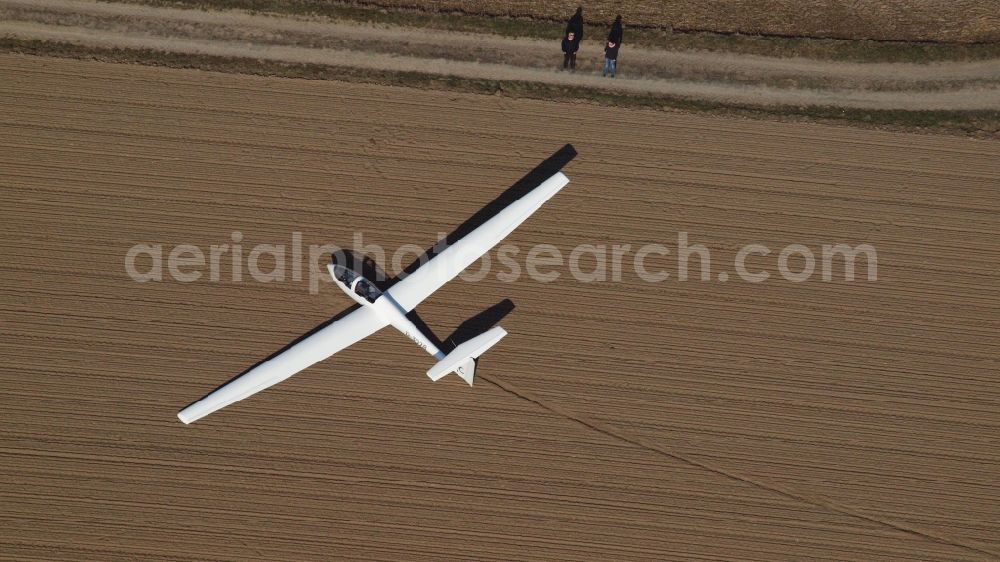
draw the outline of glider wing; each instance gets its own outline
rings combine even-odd
[[[239,401],[278,383],[372,334],[388,324],[370,307],[360,307],[352,312],[296,342],[275,356],[261,363],[179,412],[177,417],[183,422],[188,424],[235,402]]]
[[[515,201],[463,238],[436,255],[409,275],[391,287],[387,293],[408,313],[422,301],[473,263],[507,236],[570,181],[562,172],[557,172],[533,190]]]

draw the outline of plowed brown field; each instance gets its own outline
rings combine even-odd
[[[938,41],[996,41],[1000,34],[1000,28],[995,5],[968,0],[856,0],[849,5],[833,0],[635,0],[626,3],[615,0],[591,0],[585,3],[574,0],[509,0],[502,2],[486,0],[365,0],[362,4],[460,12],[498,16],[542,18],[560,21],[569,17],[582,3],[587,22],[611,24],[616,14],[623,15],[626,25],[668,26],[681,30],[703,30],[716,32],[857,39]],[[322,6],[322,2],[306,0],[300,4]],[[224,3],[202,0],[201,5]]]
[[[1000,556],[1000,421],[999,144],[981,141],[466,95],[329,82],[274,79],[0,55],[0,327],[0,558],[34,560],[413,560],[844,559],[985,560]],[[209,247],[242,232],[244,253],[255,244],[290,244],[293,231],[306,243],[350,245],[356,231],[391,251],[408,242],[424,247],[462,222],[567,142],[580,153],[564,170],[573,182],[509,238],[523,250],[548,242],[567,254],[578,244],[676,244],[679,230],[712,251],[713,280],[680,282],[673,271],[675,254],[650,262],[673,272],[663,283],[644,282],[627,266],[620,282],[582,283],[564,267],[555,282],[454,281],[417,309],[439,337],[504,298],[516,306],[501,322],[511,335],[484,357],[474,389],[452,376],[433,384],[424,375],[432,360],[398,333],[386,330],[272,389],[187,427],[174,418],[177,410],[344,308],[349,300],[329,284],[310,295],[307,278],[270,283],[233,281],[226,257],[220,281],[135,283],[124,271],[125,254],[136,243]],[[718,280],[739,247],[870,243],[878,249],[878,280],[787,282],[777,275],[775,255],[752,262],[773,276],[761,284]]]

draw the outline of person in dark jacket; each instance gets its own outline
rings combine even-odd
[[[578,47],[583,38],[583,27],[584,25],[582,13],[582,7],[578,7],[575,13],[568,21],[565,32],[567,34],[571,32],[575,34],[575,40]]]
[[[579,47],[579,41],[577,41],[574,32],[570,31],[566,35],[562,41],[562,50],[564,54],[564,63],[563,68],[564,70],[568,68],[575,71],[576,67],[576,58]]]
[[[623,28],[621,15],[618,15],[613,23],[605,45],[605,61],[602,76],[606,76],[610,73],[613,79],[616,75],[618,54],[623,38]]]

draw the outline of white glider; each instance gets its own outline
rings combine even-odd
[[[498,326],[460,345],[446,355],[405,315],[417,305],[495,246],[568,183],[569,179],[559,171],[523,197],[516,200],[456,243],[448,247],[383,293],[371,282],[356,272],[334,263],[327,265],[332,277],[339,287],[361,306],[353,312],[298,341],[277,355],[263,362],[179,412],[178,419],[187,424],[276,384],[387,326],[392,325],[437,359],[438,363],[428,370],[427,375],[435,381],[452,371],[472,386],[477,358],[507,334]]]

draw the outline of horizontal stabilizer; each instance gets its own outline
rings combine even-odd
[[[497,326],[486,332],[459,345],[441,361],[428,370],[427,375],[435,382],[450,372],[454,372],[461,377],[471,386],[473,382],[475,367],[474,359],[480,356],[502,339],[508,333],[501,327]]]

